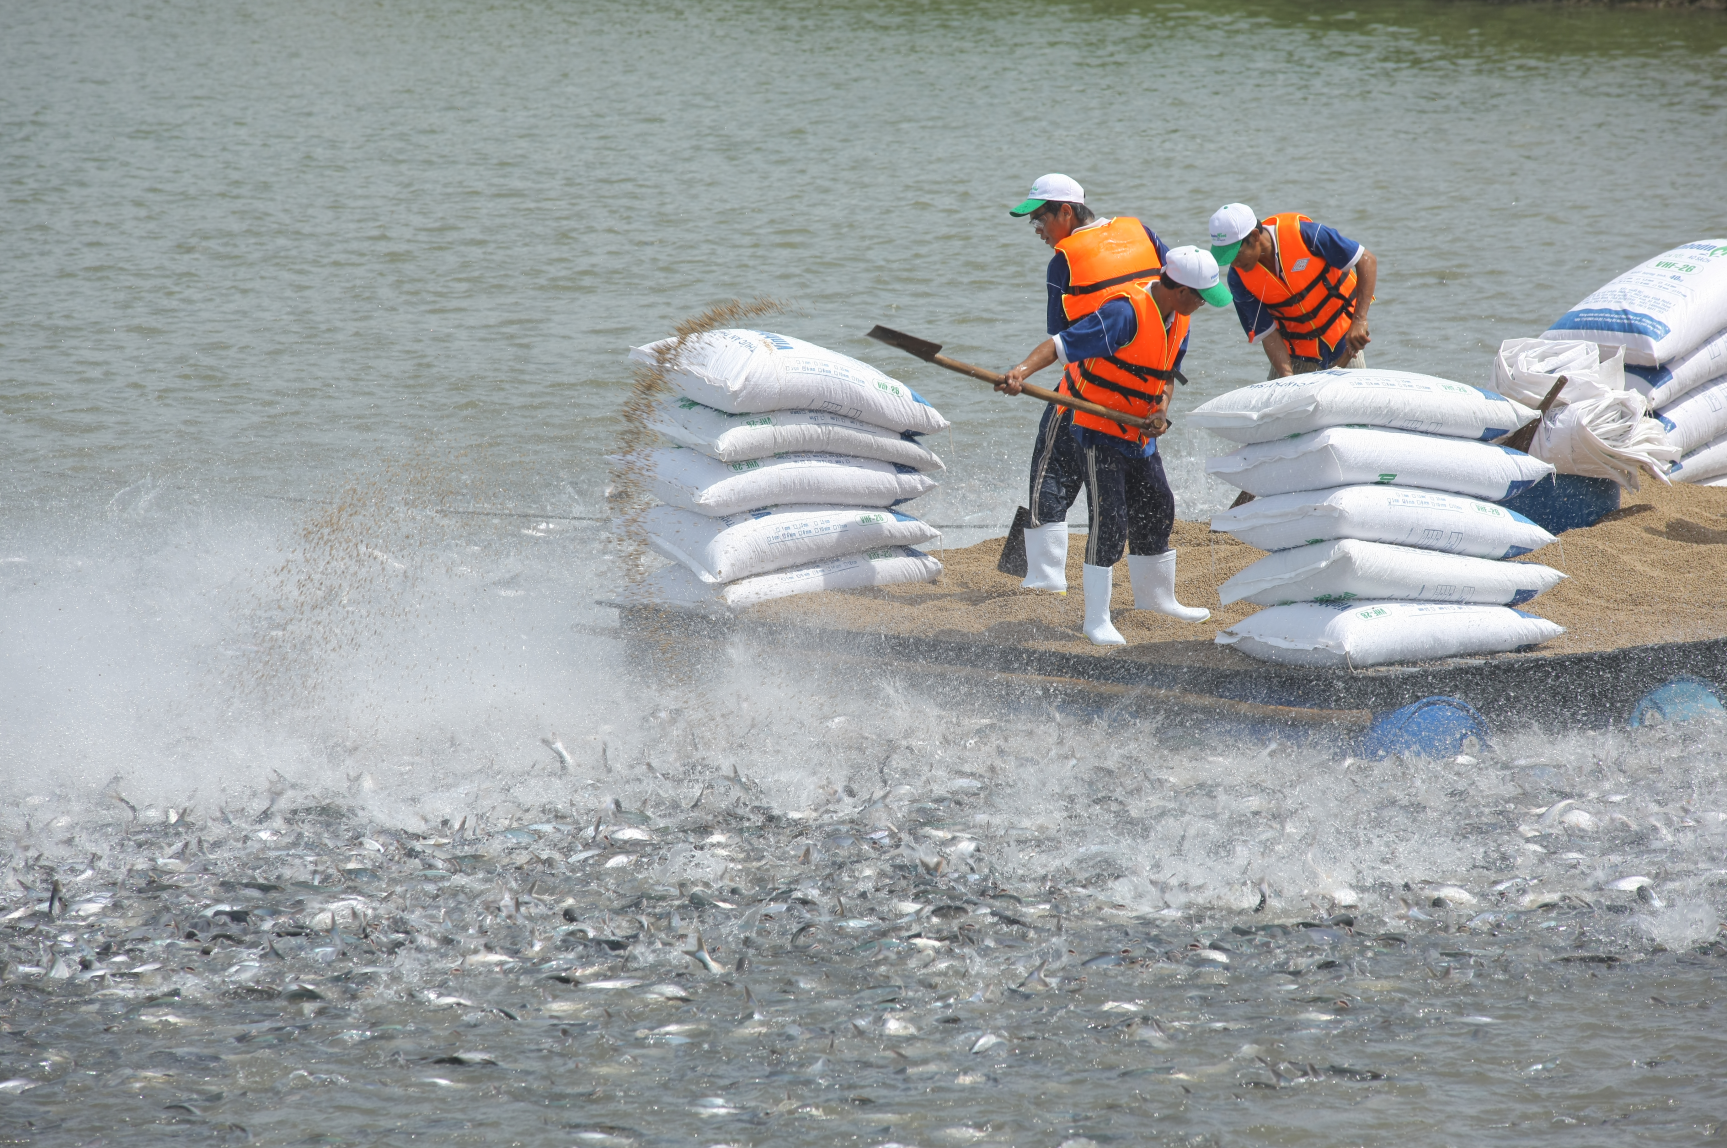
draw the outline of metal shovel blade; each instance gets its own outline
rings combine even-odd
[[[867,332],[868,337],[903,350],[925,361],[933,362],[941,349],[941,345],[892,329],[877,325]]]
[[[1030,522],[1029,508],[1019,507],[1016,511],[1009,533],[1005,540],[997,566],[999,572],[1023,579],[1028,575],[1028,560],[1025,538],[1025,532]]]

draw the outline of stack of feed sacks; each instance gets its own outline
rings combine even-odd
[[[1269,607],[1219,633],[1217,640],[1262,660],[1303,665],[1367,665],[1506,651],[1545,641],[1563,631],[1552,623],[1512,608],[1558,583],[1564,575],[1543,565],[1504,561],[1546,545],[1553,537],[1531,521],[1494,504],[1551,475],[1552,466],[1491,442],[1534,418],[1535,411],[1490,392],[1421,374],[1372,369],[1319,371],[1242,388],[1201,405],[1190,421],[1244,446],[1232,454],[1208,460],[1207,471],[1256,497],[1213,518],[1212,527],[1269,552],[1218,588],[1223,604],[1244,600]]]
[[[896,508],[935,488],[943,464],[917,437],[945,428],[948,422],[914,391],[864,363],[794,338],[755,330],[723,329],[635,348],[631,358],[660,368],[673,393],[661,396],[643,420],[664,442],[625,460],[664,504],[650,508],[639,522],[648,545],[674,562],[649,577],[643,593],[648,600],[688,607],[740,607],[790,594],[933,580],[942,565],[915,547],[939,538],[937,530]]]
[[[1727,481],[1727,237],[1689,242],[1640,264],[1592,293],[1554,323],[1543,338],[1563,340],[1583,339],[1624,348],[1628,386],[1645,396],[1666,431],[1668,443],[1682,455],[1669,472],[1673,480],[1691,482]]]

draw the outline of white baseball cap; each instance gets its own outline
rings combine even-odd
[[[1194,289],[1207,303],[1217,307],[1228,306],[1232,300],[1231,290],[1220,282],[1219,262],[1210,254],[1190,245],[1169,249],[1164,262],[1164,274],[1176,283]]]
[[[1259,226],[1258,218],[1249,206],[1239,203],[1230,203],[1220,208],[1211,216],[1210,225],[1211,253],[1220,264],[1227,264],[1233,261],[1243,240]]]
[[[1043,175],[1035,181],[1026,200],[1010,210],[1010,214],[1017,217],[1028,215],[1043,206],[1047,202],[1084,204],[1085,194],[1080,184],[1069,176],[1057,173]]]

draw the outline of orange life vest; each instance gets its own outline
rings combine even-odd
[[[1137,325],[1135,338],[1112,355],[1071,362],[1064,373],[1065,392],[1134,417],[1146,418],[1164,409],[1167,386],[1175,377],[1174,364],[1189,327],[1190,317],[1177,314],[1166,330],[1163,316],[1145,285],[1136,283],[1111,295],[1127,298],[1134,308]],[[1072,417],[1075,425],[1105,432],[1143,445],[1150,438],[1145,430],[1123,425],[1097,415],[1075,410]]]
[[[1057,244],[1055,250],[1067,255],[1069,283],[1062,300],[1064,312],[1070,322],[1091,314],[1130,284],[1147,282],[1161,273],[1161,260],[1142,223],[1133,217],[1118,217],[1105,224],[1074,232]]]
[[[1300,232],[1300,224],[1313,221],[1295,212],[1271,215],[1260,222],[1274,234],[1276,240],[1274,258],[1281,274],[1274,275],[1257,262],[1246,271],[1236,269],[1245,287],[1268,308],[1293,357],[1323,359],[1322,342],[1333,349],[1342,342],[1352,322],[1357,278],[1354,269],[1337,270],[1309,250]]]

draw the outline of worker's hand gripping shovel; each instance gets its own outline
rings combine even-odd
[[[993,385],[1005,383],[1007,375],[962,362],[940,354],[941,345],[892,329],[877,325],[867,333],[869,337],[898,348],[928,362]],[[1123,425],[1162,434],[1169,426],[1168,420],[1160,414],[1146,418],[1136,418],[1085,400],[1061,394],[1029,384],[1021,384],[1021,392],[1044,402],[1090,413]],[[1030,521],[1030,510],[1022,507],[1016,509],[1015,517],[998,563],[999,571],[1022,579],[1028,572],[1024,533]]]

